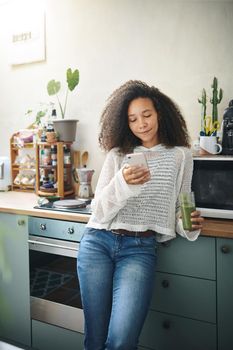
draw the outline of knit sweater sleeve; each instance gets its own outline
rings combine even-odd
[[[102,223],[106,223],[110,221],[114,218],[121,208],[125,206],[127,200],[131,197],[136,196],[140,193],[141,185],[129,185],[125,182],[122,171],[123,168],[121,164],[122,162],[122,157],[118,154],[117,149],[112,149],[107,155],[100,174],[96,188],[95,195],[91,205],[93,216],[97,222]]]
[[[191,190],[191,185],[193,170],[193,160],[191,152],[189,149],[184,149],[183,148],[184,152],[183,173],[180,190],[180,192],[190,192]],[[200,233],[200,230],[196,230],[192,231],[184,230],[181,217],[181,213],[180,209],[179,200],[177,200],[176,209],[176,232],[183,237],[191,241],[193,241],[197,239]]]

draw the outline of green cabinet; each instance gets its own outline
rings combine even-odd
[[[216,323],[216,269],[215,246],[215,238],[200,237],[194,242],[190,242],[180,237],[174,240],[160,244],[158,247],[158,262],[155,275],[154,293],[152,299],[150,310],[140,337],[140,346],[154,350],[213,350],[217,349],[216,344],[217,340]]]
[[[28,238],[28,220],[26,216],[0,213],[0,311],[0,337],[22,344],[31,345],[30,301],[29,280],[29,263],[28,246],[27,242]]]
[[[205,322],[177,316],[170,314],[162,313],[150,310],[144,326],[140,341],[146,349],[165,350],[212,350],[216,349],[216,329],[215,325]]]
[[[178,237],[173,240],[159,244],[158,249],[158,254],[157,271],[190,276],[195,277],[206,279],[215,280],[216,278],[215,253],[215,238],[200,236],[195,242],[191,242],[184,238]]]
[[[228,350],[233,349],[233,334],[232,330],[233,316],[233,239],[217,238],[200,236],[196,242],[190,242],[180,237],[158,245],[158,261],[155,273],[155,280],[154,291],[149,312],[140,337],[139,350]],[[83,349],[83,334],[30,319],[30,293],[29,270],[28,233],[28,216],[0,213],[0,338],[16,343],[41,350],[66,349],[68,344],[69,350]]]
[[[83,349],[83,334],[75,332],[59,327],[34,320],[32,320],[32,347],[36,349],[43,350],[50,350],[54,349],[58,350],[62,350],[66,349],[71,350],[79,350]]]
[[[157,272],[156,276],[155,291],[151,305],[151,309],[162,312],[170,313],[176,315],[213,323],[216,323],[216,282],[214,281],[206,280],[198,278],[190,278],[189,276],[175,275]]]
[[[225,239],[217,238],[217,288],[218,300],[217,304],[218,320],[218,350],[228,350],[233,349],[233,334],[232,330],[233,324],[233,239]]]

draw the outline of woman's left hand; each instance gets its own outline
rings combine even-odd
[[[201,215],[200,211],[194,210],[191,214],[192,230],[197,230],[202,229],[203,225],[201,224],[204,222],[204,218],[199,215]]]

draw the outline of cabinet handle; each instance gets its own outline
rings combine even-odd
[[[21,219],[18,219],[18,226],[24,226],[25,224],[25,220]]]
[[[162,325],[164,329],[170,329],[171,325],[170,321],[169,320],[165,320]]]
[[[74,234],[74,228],[68,228],[68,234]]]
[[[162,285],[164,288],[168,288],[169,286],[169,281],[167,280],[163,280],[162,283]]]
[[[222,253],[226,254],[230,252],[230,247],[226,245],[222,246],[221,249]]]
[[[42,231],[46,230],[46,224],[40,224],[40,228]]]

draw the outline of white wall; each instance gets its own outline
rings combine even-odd
[[[4,1],[0,8],[0,155],[9,155],[9,137],[19,129],[27,126],[33,121],[25,116],[26,111],[41,101],[47,102],[53,99],[47,95],[46,88],[48,80],[54,78],[65,82],[65,72],[68,67],[80,69],[80,83],[76,90],[69,96],[68,115],[79,119],[76,148],[89,151],[90,157],[89,166],[96,169],[94,184],[97,179],[104,157],[98,147],[98,133],[99,117],[107,98],[113,90],[129,79],[139,79],[156,86],[177,101],[185,115],[192,138],[197,138],[200,127],[200,106],[197,101],[203,86],[211,96],[211,85],[214,75],[218,78],[220,87],[224,90],[224,97],[219,107],[220,118],[229,101],[233,96],[232,74],[233,70],[233,44],[232,40],[233,24],[233,1],[120,0],[43,0],[38,3],[44,4],[46,17],[46,62],[14,66],[10,66],[7,48],[9,27],[12,19],[9,10],[14,5],[13,1]],[[209,114],[212,107],[209,103]]]

